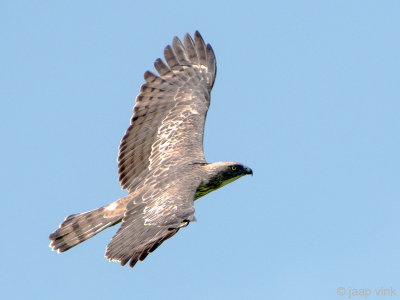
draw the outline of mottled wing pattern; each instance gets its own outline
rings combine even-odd
[[[184,38],[184,45],[176,36],[173,40],[172,46],[167,46],[164,51],[166,64],[161,59],[157,59],[154,64],[159,76],[148,71],[144,75],[146,83],[141,86],[140,92],[136,99],[136,103],[130,126],[127,130],[120,144],[118,160],[119,164],[119,178],[122,188],[132,192],[149,173],[161,167],[170,167],[160,163],[169,155],[171,165],[180,160],[204,161],[203,147],[202,143],[205,117],[209,106],[210,92],[214,83],[216,71],[215,57],[211,46],[205,44],[200,34],[196,31],[193,41],[188,33]],[[174,155],[175,161],[171,160]]]
[[[195,220],[194,213],[193,201],[196,189],[200,182],[200,179],[192,178],[189,183],[183,180],[170,183],[166,190],[155,189],[154,187],[160,184],[155,180],[149,181],[150,186],[142,196],[133,201],[129,204],[123,220],[123,224],[117,232],[107,247],[105,256],[110,260],[115,261],[120,261],[123,266],[128,263],[132,268],[139,261],[144,260],[148,254],[154,251],[159,245],[179,231],[180,228],[189,224],[189,222]],[[165,181],[165,177],[163,176],[162,180]]]

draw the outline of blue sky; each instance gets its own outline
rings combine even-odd
[[[400,296],[399,182],[400,178],[400,88],[400,5],[398,1],[248,1],[244,2],[184,1],[115,1],[0,1],[0,64],[1,134],[2,138],[0,175],[2,195],[0,288],[5,299],[174,299],[186,297],[200,299],[348,299],[348,290],[394,288]],[[48,236],[67,215],[96,208],[124,196],[117,179],[117,147],[128,125],[135,99],[146,70],[153,70],[153,62],[175,35],[181,37],[198,29],[216,53],[218,72],[206,125],[205,148],[207,161],[239,161],[253,168],[254,176],[244,178],[195,202],[197,221],[181,231],[133,269],[121,267],[104,259],[105,247],[117,228],[110,229],[60,256],[48,249]],[[338,287],[344,287],[345,296],[337,296]],[[374,293],[369,299],[380,298]]]

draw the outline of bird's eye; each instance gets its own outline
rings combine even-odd
[[[231,166],[232,171],[236,171],[237,167],[235,166]]]

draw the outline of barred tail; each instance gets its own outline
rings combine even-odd
[[[59,253],[64,252],[86,240],[90,238],[105,229],[118,223],[122,220],[122,216],[118,216],[106,217],[104,206],[102,207],[91,211],[78,214],[70,215],[60,224],[58,229],[48,236],[51,241],[50,246],[54,251],[58,251]]]

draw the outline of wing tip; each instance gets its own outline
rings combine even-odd
[[[203,41],[204,44],[204,40],[202,36],[198,30],[196,30],[194,34],[194,37],[199,39],[199,40]]]
[[[167,74],[166,67],[170,69],[168,71],[176,69],[178,67],[190,64],[191,65],[197,65],[199,64],[205,66],[214,78],[216,73],[216,57],[211,45],[208,43],[206,44],[202,36],[197,29],[192,37],[188,32],[184,36],[184,45],[177,35],[173,37],[171,45],[167,45],[164,49],[164,57],[167,64],[165,65],[162,59],[159,58],[155,60],[154,65],[161,76]],[[191,47],[194,47],[193,52],[192,51]]]

